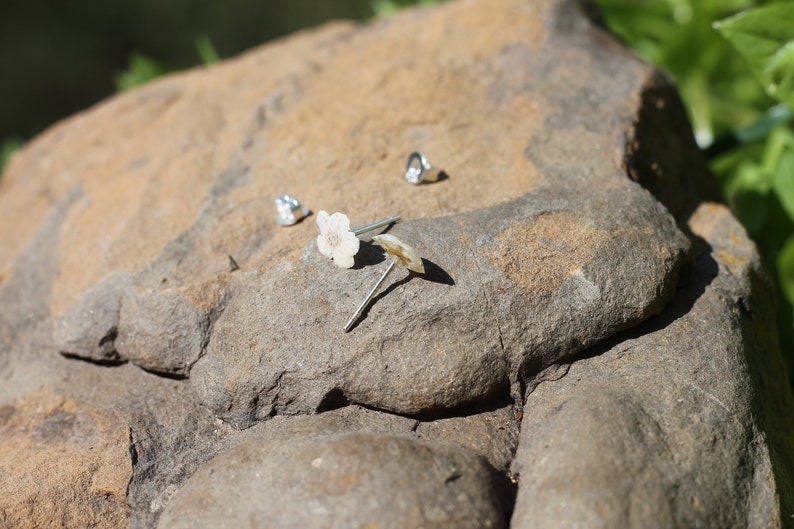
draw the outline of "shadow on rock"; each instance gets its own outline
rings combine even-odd
[[[380,293],[374,297],[362,312],[359,318],[350,328],[351,331],[358,327],[367,317],[371,308],[382,299],[401,286],[403,286],[415,277],[435,283],[451,286],[455,285],[454,279],[444,270],[440,266],[425,258],[421,258],[425,269],[425,274],[419,274],[411,271],[402,279],[391,284]],[[385,260],[385,255],[381,253],[381,260]],[[370,243],[370,246],[377,246]]]
[[[425,270],[425,274],[423,275],[413,274],[425,280],[446,285],[452,286],[456,285],[454,279],[444,270],[439,266],[428,259],[422,258],[422,260]]]
[[[354,266],[351,269],[358,270],[384,262],[386,259],[385,253],[381,247],[372,241],[360,241],[359,251],[355,256]],[[382,233],[386,233],[389,229],[385,229]]]

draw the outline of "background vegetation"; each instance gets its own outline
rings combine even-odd
[[[697,140],[709,158],[711,167],[729,204],[758,246],[766,265],[776,280],[778,295],[778,323],[781,347],[791,375],[794,371],[794,318],[791,313],[794,302],[794,129],[791,125],[794,88],[794,3],[754,0],[598,0],[608,27],[645,59],[671,73],[677,82],[691,119]]]
[[[666,70],[676,79],[689,112],[697,140],[706,153],[726,199],[759,247],[778,284],[780,342],[792,373],[794,369],[794,133],[791,122],[794,99],[794,3],[757,0],[597,0],[609,28],[646,60]],[[21,143],[57,120],[90,105],[117,90],[131,88],[167,72],[217,60],[279,36],[337,18],[367,19],[376,16],[388,16],[404,6],[439,2],[432,0],[238,0],[223,2],[216,0],[133,0],[64,2],[55,0],[0,3],[0,67],[4,73],[0,97],[0,169]],[[715,24],[750,8],[750,14]]]

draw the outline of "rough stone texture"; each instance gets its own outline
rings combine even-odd
[[[331,412],[312,417],[271,420],[253,429],[240,444],[216,457],[195,474],[174,497],[160,520],[159,528],[198,527],[379,527],[384,528],[435,527],[506,527],[510,505],[504,505],[497,491],[508,487],[507,478],[485,463],[483,459],[460,447],[440,443],[430,444],[411,439],[407,419],[363,410],[341,413]]]
[[[81,298],[80,302],[64,317],[55,322],[53,336],[63,354],[78,357],[88,358],[98,362],[118,362],[122,360],[116,349],[115,341],[118,335],[119,305],[126,288],[131,285],[131,277],[129,276],[103,280],[88,290]]]
[[[18,343],[19,358],[11,358],[3,370],[3,382],[0,386],[0,406],[12,405],[15,400],[27,400],[30,394],[38,394],[38,387],[47,386],[57,395],[67,395],[76,402],[88,402],[102,413],[119,414],[129,429],[125,439],[124,452],[133,464],[133,474],[127,492],[131,527],[153,527],[165,504],[185,479],[219,450],[231,445],[237,432],[211,415],[205,408],[201,407],[187,385],[180,381],[156,376],[129,364],[111,367],[68,359],[49,351],[41,352]],[[67,527],[84,528],[90,519],[74,519]],[[19,450],[12,449],[14,463],[24,456]],[[74,460],[63,460],[62,465],[71,464]]]
[[[470,509],[466,522],[506,523],[517,494],[512,526],[583,520],[595,526],[652,526],[665,519],[684,525],[779,524],[791,516],[791,402],[768,313],[772,308],[754,249],[725,209],[701,204],[714,190],[674,88],[666,78],[616,45],[570,1],[462,0],[363,25],[334,24],[274,43],[210,68],[183,73],[123,94],[54,127],[25,147],[0,182],[0,404],[26,398],[43,386],[86,409],[111,410],[130,428],[134,458],[127,499],[130,526],[147,528],[201,518],[205,492],[217,506],[235,505],[230,518],[213,518],[221,528],[262,514],[260,479],[243,458],[251,456],[274,488],[295,473],[292,492],[274,489],[272,501],[293,517],[283,525],[322,525],[303,507],[301,491],[319,508],[332,509],[310,464],[323,450],[333,455],[328,479],[356,476],[334,517],[349,522],[440,523]],[[424,255],[427,275],[395,275],[349,334],[341,327],[386,265],[384,255],[365,237],[353,268],[341,271],[317,252],[313,217],[287,229],[276,225],[273,198],[286,191],[314,210],[346,211],[356,226],[400,212],[405,220],[390,229]],[[449,175],[438,183],[412,187],[401,178],[406,155],[418,148]],[[450,463],[461,469],[461,476],[443,485]],[[518,491],[503,479],[511,467],[519,476]],[[515,409],[524,407],[520,449],[514,459],[520,428]],[[398,477],[428,475],[427,484]]]
[[[693,278],[662,315],[599,346],[597,353],[578,360],[550,380],[542,382],[527,396],[514,470],[520,481],[512,528],[530,528],[557,525],[568,527],[779,527],[791,514],[790,475],[794,427],[775,397],[787,394],[785,371],[768,327],[775,318],[768,301],[772,288],[764,282],[757,253],[743,229],[723,206],[705,202],[691,215],[689,227],[699,239],[697,264]]]
[[[673,295],[690,243],[650,193],[627,178],[621,165],[626,132],[646,84],[672,95],[674,90],[644,64],[590,44],[594,30],[555,3],[505,2],[498,10],[465,1],[360,28],[337,24],[308,37],[279,43],[225,64],[208,73],[194,71],[118,97],[40,138],[6,177],[13,192],[19,171],[45,181],[51,196],[75,187],[78,194],[60,222],[49,313],[56,318],[53,346],[66,353],[100,361],[128,360],[148,370],[189,377],[200,399],[219,416],[242,428],[275,414],[311,413],[330,395],[341,395],[348,401],[407,414],[450,409],[503,394],[508,386],[517,400],[526,380],[545,368],[659,312]],[[398,278],[373,304],[359,325],[346,335],[340,328],[379,273],[383,256],[370,249],[360,254],[357,270],[339,271],[317,252],[312,219],[287,230],[274,223],[272,197],[287,190],[316,209],[345,210],[359,224],[398,212],[406,219],[392,230],[417,248],[430,264],[427,277]],[[436,185],[411,187],[399,176],[407,151],[421,148],[451,176]],[[44,161],[67,150],[94,153],[78,161],[53,162],[60,172],[52,175]],[[428,28],[405,44],[405,26]],[[366,48],[368,66],[348,75]],[[586,69],[588,75],[572,75],[565,63]],[[103,183],[113,173],[112,191]]]
[[[73,401],[47,393],[38,393],[0,406],[0,523],[1,527],[72,527],[121,528],[129,525],[129,508],[126,501],[127,487],[132,477],[130,428],[121,416],[113,411],[82,406]]]

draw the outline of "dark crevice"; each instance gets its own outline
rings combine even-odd
[[[453,483],[462,477],[462,475],[459,470],[455,469],[453,469],[451,473],[444,480],[445,484]]]
[[[520,390],[525,405],[529,397],[542,382],[552,382],[560,379],[567,375],[572,362],[579,358],[583,351],[575,355],[565,363],[555,363],[548,365],[536,372],[535,375],[524,378],[522,377],[520,385]]]
[[[388,409],[348,399],[340,388],[336,388],[329,391],[318,406],[316,412],[320,413],[343,408],[347,406],[356,406],[366,410],[398,416],[417,421],[414,430],[423,422],[431,422],[444,419],[463,418],[484,413],[493,412],[511,406],[515,406],[514,400],[510,397],[507,383],[503,388],[483,396],[475,401],[468,402],[455,407],[427,410],[417,413],[401,413]]]
[[[640,96],[641,100],[633,122],[626,134],[624,153],[624,165],[628,177],[646,189],[669,210],[684,233],[689,233],[686,221],[702,200],[722,202],[721,193],[714,178],[709,169],[707,159],[697,145],[683,104],[673,81],[658,70],[651,75],[642,88]]]
[[[458,418],[471,416],[489,412],[493,412],[503,408],[516,405],[514,401],[510,396],[509,391],[509,384],[506,384],[497,390],[474,401],[468,402],[455,407],[431,409],[413,414],[403,414],[403,416],[422,422],[431,422],[443,419]]]
[[[497,501],[501,507],[507,527],[509,526],[515,506],[518,489],[518,483],[505,474],[494,468],[489,465],[491,474],[490,477],[492,489]]]
[[[345,395],[342,389],[338,388],[334,388],[326,393],[326,394],[321,400],[316,409],[316,413],[321,413],[338,409],[348,406],[350,402]]]
[[[130,479],[126,486],[127,488],[126,493],[129,498],[130,489],[136,474],[139,461],[138,451],[135,445],[132,428],[130,428],[128,442],[129,440],[129,445],[128,450],[132,471],[130,475]]]
[[[101,348],[103,348],[108,344],[112,346],[114,342],[118,335],[118,330],[117,326],[113,326],[100,340],[97,345]]]
[[[196,358],[186,369],[186,377],[188,377],[193,365],[205,356],[207,348],[209,344],[215,324],[221,317],[228,305],[231,295],[227,288],[218,301],[210,310],[207,316],[202,329],[203,335],[199,352]]]
[[[64,351],[58,351],[64,357],[71,360],[77,360],[103,367],[117,367],[125,364],[129,361],[119,356],[111,357],[113,358],[99,359],[89,358],[76,353]]]
[[[174,380],[184,380],[188,378],[188,375],[184,373],[180,373],[159,371],[154,370],[140,366],[136,366],[144,371],[155,376],[162,378]]]
[[[138,450],[135,445],[134,440],[132,436],[132,432],[131,430],[130,435],[129,443],[130,442],[129,448],[129,452],[131,463],[134,470],[137,465],[139,460]]]

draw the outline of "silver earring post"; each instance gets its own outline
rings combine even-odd
[[[377,292],[389,274],[393,271],[396,266],[395,261],[392,261],[373,287],[344,326],[344,331],[349,332],[356,321],[360,316],[366,307]]]
[[[442,172],[440,168],[431,165],[423,153],[417,151],[411,153],[408,158],[404,178],[410,183],[416,185],[425,182],[435,182],[440,179]]]
[[[351,231],[357,236],[364,233],[398,222],[401,220],[401,215],[395,215],[395,216],[367,225],[361,227]]]
[[[393,235],[385,234],[373,236],[373,240],[384,249],[391,258],[392,261],[373,287],[344,326],[344,331],[348,333],[382,285],[390,273],[398,266],[402,267],[420,274],[425,274],[425,269],[422,260],[414,249]]]

